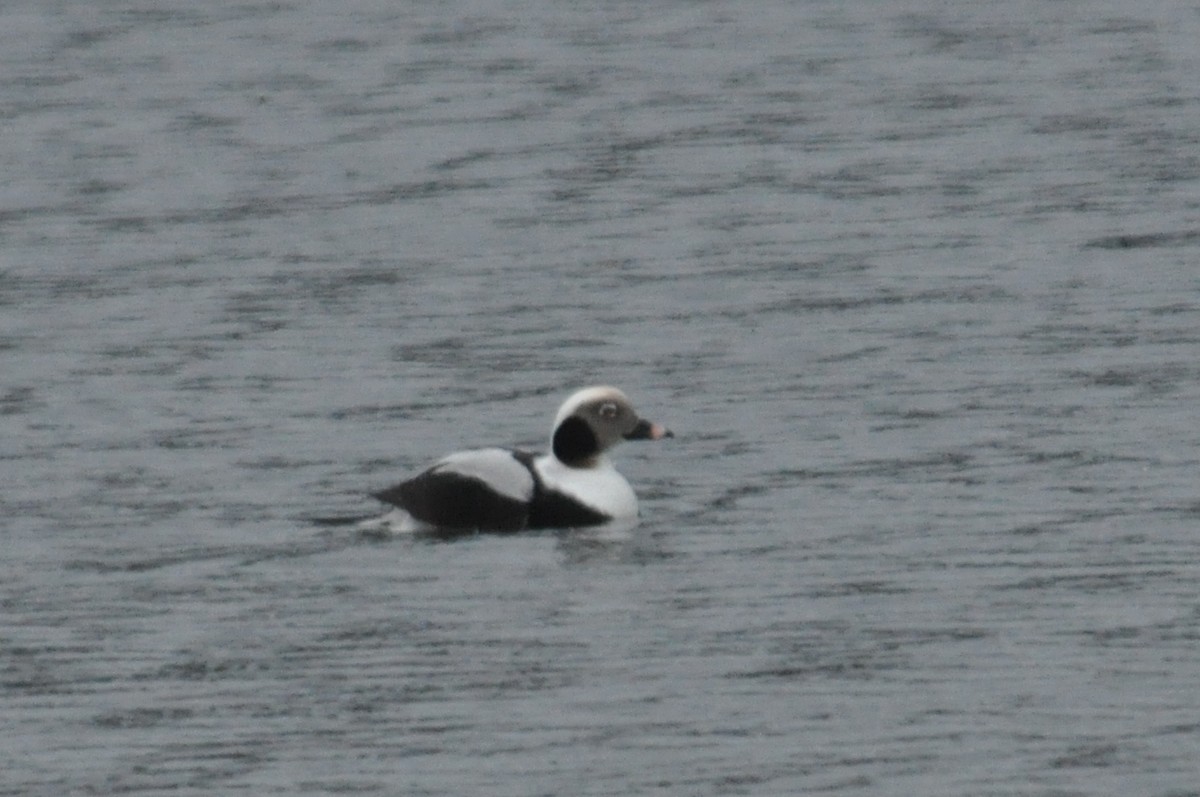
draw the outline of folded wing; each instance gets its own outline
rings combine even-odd
[[[414,478],[374,494],[377,499],[401,508],[421,522],[441,529],[510,531],[525,528],[529,519],[529,507],[535,491],[535,480],[528,463],[528,456],[504,449],[488,448],[451,454]]]

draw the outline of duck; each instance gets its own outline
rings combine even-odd
[[[573,528],[636,520],[639,511],[636,493],[607,456],[610,449],[623,441],[660,440],[675,436],[669,429],[640,417],[626,394],[612,386],[590,386],[574,392],[560,406],[554,420],[548,450],[544,453],[497,447],[476,448],[448,454],[413,477],[371,495],[392,508],[385,517],[392,531],[495,532]]]

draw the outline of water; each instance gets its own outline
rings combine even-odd
[[[0,572],[0,794],[651,794],[1196,795],[1200,730],[1200,493],[1197,489],[1200,297],[1200,14],[1185,4],[1063,3],[394,3],[7,3],[0,12],[0,384],[3,559]],[[374,538],[311,521],[374,510],[365,495],[466,444],[542,445],[558,402],[577,385],[615,382],[678,438],[618,449],[619,465],[642,496],[642,525],[624,539],[569,532],[442,541]]]

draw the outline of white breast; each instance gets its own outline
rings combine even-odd
[[[588,468],[569,468],[550,454],[539,457],[533,462],[545,488],[557,491],[615,519],[625,519],[637,517],[638,507],[635,493],[625,478],[619,474],[605,456],[595,466]]]

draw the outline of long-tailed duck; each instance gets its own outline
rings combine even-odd
[[[415,477],[372,495],[397,509],[386,516],[391,530],[501,531],[588,526],[637,517],[637,499],[627,480],[616,471],[605,452],[623,440],[655,440],[674,436],[668,429],[640,418],[625,394],[613,387],[599,386],[582,389],[566,399],[555,417],[549,453],[539,455],[523,451],[498,448],[475,449],[450,454]]]

